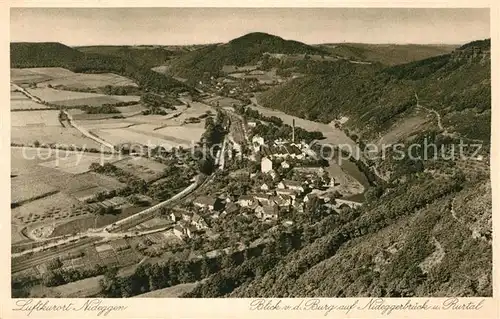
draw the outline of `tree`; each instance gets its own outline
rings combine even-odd
[[[381,197],[384,192],[383,188],[380,186],[376,186],[374,187],[369,187],[369,188],[365,193],[364,195],[366,200],[369,201],[373,201]]]
[[[214,163],[212,159],[210,158],[204,158],[198,161],[198,168],[201,173],[208,175],[212,174],[214,167]]]

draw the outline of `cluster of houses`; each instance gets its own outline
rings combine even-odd
[[[257,217],[263,220],[276,220],[280,218],[279,213],[287,212],[293,208],[299,211],[303,211],[305,203],[310,200],[313,195],[317,197],[317,194],[304,194],[307,186],[298,181],[290,180],[285,179],[278,183],[274,189],[269,185],[265,183],[262,184],[260,188],[260,193],[251,194],[247,195],[243,195],[238,198],[237,202],[240,207],[244,207],[254,212]],[[328,202],[331,199],[327,196],[323,196],[321,199]]]
[[[207,223],[203,217],[199,213],[180,209],[177,209],[171,212],[170,217],[172,221],[177,223],[173,229],[174,234],[178,237],[182,239],[187,238],[193,238],[202,231],[208,229],[209,227]]]

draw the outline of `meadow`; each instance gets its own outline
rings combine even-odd
[[[202,103],[193,102],[188,109],[184,105],[166,116],[158,115],[135,115],[120,119],[100,118],[102,119],[91,120],[83,115],[81,120],[77,118],[79,125],[86,128],[93,134],[114,145],[118,145],[124,143],[134,143],[146,145],[163,146],[167,148],[176,147],[190,147],[192,142],[198,142],[201,138],[204,131],[204,118],[208,112],[213,112],[212,108]],[[185,123],[193,118],[198,118],[200,123]],[[129,110],[138,109],[138,106],[123,107]],[[121,106],[117,109],[122,110]]]
[[[11,112],[11,126],[14,127],[39,126],[58,126],[62,127],[58,117],[60,111],[56,110],[42,110],[38,111],[29,111]]]
[[[62,85],[70,88],[77,89],[94,88],[103,87],[107,85],[116,86],[132,86],[137,87],[137,84],[125,77],[111,73],[91,74],[75,73],[69,70],[62,68],[55,67],[53,68],[25,68],[21,69],[11,68],[11,81],[17,84],[32,83],[36,83],[43,87]]]
[[[158,179],[164,175],[164,170],[168,167],[165,165],[146,158],[140,157],[131,157],[124,160],[119,161],[114,163],[114,165],[131,174],[135,176],[148,182]]]
[[[128,96],[108,95],[92,93],[59,90],[47,87],[41,88],[30,88],[26,89],[29,93],[45,102],[56,105],[67,106],[81,106],[85,105],[92,106],[100,106],[104,104],[115,104],[121,102],[138,102],[141,98],[138,96]]]

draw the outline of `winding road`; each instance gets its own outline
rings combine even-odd
[[[11,85],[15,87],[15,88],[21,92],[36,103],[44,105],[42,100],[35,96],[34,96],[25,89],[22,87],[16,84],[11,82]]]
[[[114,146],[108,142],[107,142],[100,138],[92,134],[86,129],[82,127],[75,123],[71,115],[65,110],[62,111],[66,114],[69,124],[76,129],[85,136],[110,149],[111,152],[114,153],[116,152]]]
[[[443,134],[448,135],[452,135],[443,127],[441,116],[436,110],[425,107],[423,105],[419,104],[419,99],[417,93],[415,93],[415,97],[417,102],[416,105],[416,106],[421,108],[427,111],[436,115],[438,128],[442,131],[443,131]]]
[[[110,149],[113,154],[115,151],[114,145],[111,144],[92,134],[86,129],[82,127],[75,123],[71,115],[65,110],[62,111],[66,114],[69,124],[76,129],[85,136]],[[42,100],[35,96],[34,96],[25,89],[18,85],[13,83],[10,84],[29,98],[36,103],[43,105],[44,105]]]

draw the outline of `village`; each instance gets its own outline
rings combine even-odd
[[[196,198],[189,204],[181,205],[172,209],[168,216],[175,225],[172,230],[179,239],[190,239],[205,236],[211,238],[218,236],[211,230],[211,226],[223,219],[233,218],[238,215],[250,219],[256,219],[263,223],[274,225],[280,223],[284,225],[292,225],[295,221],[294,215],[307,213],[309,205],[314,202],[315,207],[309,209],[315,209],[319,207],[328,213],[337,213],[362,206],[361,202],[343,198],[336,189],[339,185],[334,176],[330,176],[323,166],[316,164],[317,155],[305,141],[295,142],[295,123],[292,123],[293,128],[290,140],[280,139],[273,141],[268,141],[253,132],[257,124],[255,119],[248,119],[244,124],[243,130],[247,135],[248,145],[242,145],[238,143],[230,136],[226,154],[229,160],[243,159],[255,171],[250,171],[246,168],[240,169],[230,173],[234,182],[252,181],[251,186],[242,194],[238,195],[228,187],[221,189],[213,189],[210,193]],[[247,152],[243,154],[242,150],[246,148]]]

